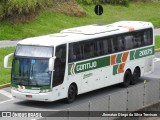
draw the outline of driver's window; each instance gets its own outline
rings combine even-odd
[[[54,65],[53,82],[53,86],[55,86],[59,85],[63,83],[65,71],[66,61],[66,45],[64,44],[65,45],[61,45],[56,47],[56,51],[55,55],[56,57]]]

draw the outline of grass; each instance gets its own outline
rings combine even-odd
[[[0,85],[5,84],[10,82],[10,74],[11,76],[10,72],[12,72],[10,70],[12,69],[5,69],[3,65],[4,56],[8,55],[9,53],[13,53],[15,48],[16,47],[7,47],[5,48],[0,48]],[[10,63],[9,65],[11,65],[11,60],[10,60],[9,64]]]
[[[10,72],[10,69],[5,69],[3,66],[3,62],[4,56],[5,56],[10,53],[14,52],[15,47],[7,47],[5,48],[0,48],[0,85],[5,84],[10,82],[10,76],[11,78],[10,74],[11,76]],[[156,36],[155,39],[155,49],[160,48],[160,36]],[[10,66],[11,64],[11,59],[10,61]]]
[[[126,7],[118,5],[103,5],[104,11],[104,12],[101,16],[97,16],[94,12],[94,5],[81,5],[84,9],[86,11],[87,15],[86,17],[75,17],[67,16],[64,14],[53,12],[52,10],[42,11],[36,19],[29,22],[27,22],[23,24],[13,24],[5,21],[0,23],[0,40],[13,39],[21,39],[29,37],[37,36],[41,35],[54,33],[58,32],[63,29],[77,26],[81,26],[83,25],[101,23],[106,24],[122,20],[131,20],[148,21],[152,22],[156,27],[160,27],[160,2],[155,2],[153,3],[130,3],[130,7]]]
[[[155,39],[155,49],[156,49],[160,48],[160,36],[156,36]]]

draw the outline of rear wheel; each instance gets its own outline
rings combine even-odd
[[[132,75],[130,71],[128,70],[127,70],[124,75],[122,86],[124,87],[128,87],[130,84],[132,80]]]
[[[131,82],[131,84],[136,84],[137,83],[140,76],[140,69],[139,68],[135,68],[134,72],[133,73],[133,78]]]
[[[76,85],[71,84],[68,90],[68,94],[67,101],[68,103],[72,103],[75,99],[77,95],[77,90],[75,86]]]

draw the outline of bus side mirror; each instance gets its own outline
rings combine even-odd
[[[11,66],[8,66],[9,59],[12,55],[13,57],[13,53],[9,54],[8,55],[4,57],[4,68],[11,68]]]
[[[57,57],[53,57],[49,59],[49,71],[54,71],[54,62],[56,58]]]

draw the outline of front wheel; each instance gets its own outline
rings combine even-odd
[[[130,71],[128,70],[127,70],[124,75],[122,86],[124,87],[128,87],[130,84],[132,80],[132,75]]]
[[[77,95],[77,91],[75,85],[71,84],[68,90],[68,94],[67,101],[68,103],[72,103],[75,99]]]

